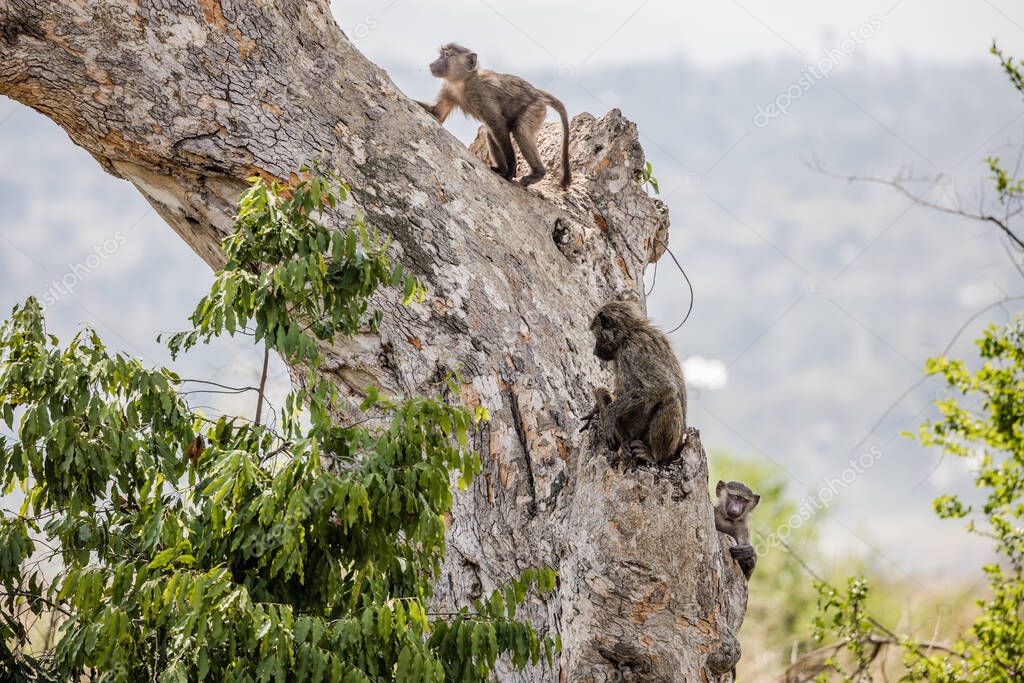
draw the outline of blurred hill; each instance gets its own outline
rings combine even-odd
[[[832,478],[842,478],[852,456],[876,448],[882,455],[844,486],[820,517],[822,545],[837,558],[856,553],[881,571],[929,590],[943,572],[958,572],[966,541],[959,530],[934,520],[928,500],[939,492],[962,491],[969,481],[959,469],[897,435],[929,414],[936,387],[928,381],[902,401],[874,433],[869,430],[889,404],[920,379],[925,357],[939,353],[969,315],[1004,295],[1024,291],[993,230],[918,208],[886,188],[837,182],[808,168],[805,160],[815,156],[837,172],[891,176],[903,169],[929,179],[919,187],[933,200],[976,201],[986,173],[979,161],[988,153],[1015,159],[1024,106],[1006,87],[995,63],[962,67],[915,65],[834,71],[792,100],[788,113],[759,126],[754,116],[799,81],[801,63],[751,64],[712,70],[667,62],[573,73],[541,72],[522,74],[564,100],[571,113],[618,107],[637,124],[673,221],[672,246],[697,290],[694,314],[673,339],[694,384],[690,422],[700,429],[705,442],[770,466],[788,481],[792,497],[813,495]],[[53,332],[65,336],[82,321],[96,325],[110,344],[159,364],[169,360],[153,338],[158,331],[179,330],[212,275],[127,184],[106,175],[51,122],[7,100],[0,100],[0,301],[6,309],[29,294],[58,293],[48,311]],[[240,341],[209,349],[181,372],[228,381],[256,376],[259,355]],[[650,301],[650,313],[662,327],[674,327],[689,305],[685,285],[664,259]],[[388,65],[395,82],[411,96],[426,100],[437,86],[425,69]],[[977,323],[954,345],[954,354],[969,355]],[[449,129],[468,141],[476,125],[455,119]],[[997,308],[980,320],[1002,320],[1008,312]],[[287,379],[278,365],[279,386]]]

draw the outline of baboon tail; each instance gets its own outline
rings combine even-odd
[[[561,101],[546,92],[548,103],[560,116],[562,124],[563,133],[562,156],[561,164],[562,166],[562,176],[560,185],[563,190],[568,188],[572,180],[569,164],[569,122],[566,109]]]

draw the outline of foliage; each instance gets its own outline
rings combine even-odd
[[[233,335],[250,320],[255,323],[255,341],[265,340],[289,360],[310,361],[317,357],[316,340],[329,340],[336,334],[352,335],[358,332],[367,310],[369,298],[380,286],[404,284],[404,303],[423,296],[423,290],[412,276],[404,275],[400,265],[392,266],[386,256],[391,243],[376,231],[371,232],[358,214],[349,230],[333,231],[320,220],[328,206],[333,209],[347,198],[350,188],[335,174],[321,172],[289,189],[286,196],[275,182],[269,186],[259,178],[250,178],[251,187],[241,195],[234,233],[224,240],[223,248],[228,262],[217,274],[210,293],[201,300],[191,318],[194,330],[172,336],[168,346],[176,353],[224,332]],[[368,322],[374,331],[380,323],[381,312],[376,309]]]
[[[997,560],[982,567],[993,595],[980,603],[982,613],[974,624],[968,638],[958,644],[957,661],[946,658],[937,663],[923,662],[920,667],[932,680],[968,680],[1007,681],[1024,679],[1024,459],[1024,321],[1020,318],[1002,327],[990,326],[978,342],[983,365],[972,373],[963,361],[938,358],[928,361],[927,372],[942,376],[950,387],[981,402],[979,413],[951,398],[938,402],[942,420],[923,425],[918,436],[923,444],[941,447],[946,453],[971,460],[976,485],[986,496],[980,507],[966,504],[956,496],[941,496],[934,501],[936,514],[945,519],[967,518],[967,531],[992,539]]]
[[[1002,203],[1008,205],[1008,209],[1014,209],[1024,197],[1024,179],[1016,178],[1002,167],[1000,158],[996,156],[986,157],[985,161],[991,172],[996,191]],[[1018,60],[1005,56],[994,42],[989,52],[997,57],[1004,72],[1016,90],[1024,96],[1024,74],[1020,71],[1024,66],[1024,61]]]
[[[840,645],[821,663],[824,671],[816,680],[828,681],[830,672],[838,674],[843,681],[871,681],[870,667],[877,653],[877,644],[872,642],[874,625],[866,612],[866,603],[868,595],[868,584],[863,578],[847,578],[846,590],[841,591],[824,582],[815,583],[819,593],[817,614],[814,619],[814,640],[819,643],[834,635]],[[849,652],[852,662],[839,659],[838,655],[841,650]],[[851,673],[846,667],[853,668]]]
[[[1001,67],[1015,89],[1022,94],[1024,94],[1024,74],[1021,73],[1024,68],[1024,60],[1019,59],[1015,61],[1012,57],[1006,57],[995,41],[990,48],[990,53],[996,56],[1000,63]]]
[[[640,172],[638,180],[642,186],[646,189],[650,188],[656,194],[660,194],[659,184],[657,178],[653,176],[653,169],[652,165],[648,160]]]
[[[826,664],[843,681],[869,680],[868,667],[879,649],[868,649],[865,644],[885,641],[899,646],[905,659],[905,680],[1007,683],[1024,679],[1024,580],[1024,406],[1024,321],[1019,319],[1001,328],[990,326],[978,343],[983,365],[973,372],[961,361],[939,357],[928,361],[927,373],[940,376],[964,398],[950,398],[937,402],[942,419],[922,425],[917,438],[924,444],[941,447],[945,453],[970,460],[975,469],[975,485],[986,494],[981,506],[970,505],[954,495],[939,496],[934,502],[936,514],[945,519],[967,519],[967,531],[992,540],[997,560],[982,567],[991,594],[978,602],[980,613],[968,630],[950,647],[924,648],[910,638],[898,637],[864,612],[868,591],[864,581],[851,579],[845,594],[824,583],[818,585],[821,593],[815,636],[819,641],[833,635],[852,654],[852,662],[833,659]]]
[[[84,330],[64,348],[47,333],[39,304],[30,297],[0,328],[0,416],[15,436],[0,443],[0,473],[6,494],[18,486],[27,494],[20,513],[0,515],[0,652],[15,680],[486,681],[503,654],[518,668],[551,660],[559,642],[541,637],[515,614],[529,590],[552,591],[555,576],[547,569],[528,569],[496,591],[451,614],[431,613],[432,585],[439,575],[453,474],[464,487],[481,468],[467,436],[488,414],[424,396],[399,400],[370,389],[361,407],[376,421],[339,424],[337,389],[314,375],[288,398],[282,434],[238,417],[209,421],[191,410],[181,395],[182,379],[168,369],[149,370],[132,358],[109,352],[94,331]],[[387,244],[358,220],[348,231],[332,232],[321,221],[327,207],[335,208],[348,190],[336,177],[315,174],[287,189],[255,179],[240,201],[236,230],[223,244],[228,261],[193,316],[194,329],[171,338],[175,352],[245,328],[293,362],[315,368],[319,360],[317,342],[379,323],[369,301],[381,285],[403,284],[407,303],[423,289],[386,259]],[[23,652],[26,616],[58,612],[64,619],[53,650],[34,657]]]

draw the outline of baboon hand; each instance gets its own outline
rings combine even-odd
[[[742,545],[730,547],[730,553],[737,562],[745,578],[749,580],[756,565],[757,558],[756,553],[751,545]]]
[[[589,412],[581,418],[582,425],[578,433],[583,433],[588,430],[589,430],[593,423],[594,419],[598,417],[599,411],[596,406]]]
[[[599,419],[602,413],[602,409],[612,401],[611,395],[607,388],[600,387],[594,390],[595,404],[591,411],[582,418],[583,425],[579,431],[582,433],[591,427],[595,419]]]
[[[750,545],[738,545],[730,548],[730,553],[733,558],[741,562],[755,557],[755,553],[754,548]]]

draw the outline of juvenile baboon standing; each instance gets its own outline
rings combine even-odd
[[[508,180],[513,180],[516,169],[516,158],[511,138],[515,139],[530,168],[530,173],[519,180],[523,186],[528,186],[542,179],[547,174],[537,148],[537,136],[549,105],[560,115],[563,131],[561,188],[566,189],[571,182],[568,154],[569,124],[566,110],[562,102],[550,94],[536,88],[520,77],[478,68],[477,54],[464,47],[452,43],[442,47],[438,58],[430,64],[431,74],[445,80],[434,104],[418,102],[442,124],[454,107],[485,124],[487,131],[487,140],[494,171]]]

